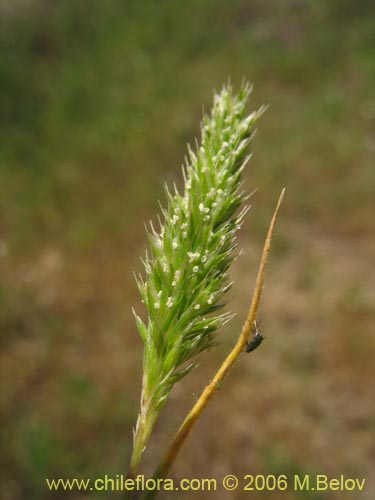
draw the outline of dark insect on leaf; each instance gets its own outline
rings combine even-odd
[[[257,348],[258,348],[264,339],[264,337],[260,332],[258,329],[260,322],[258,324],[256,320],[255,320],[251,331],[252,333],[252,337],[246,344],[246,352],[248,353],[253,351]]]

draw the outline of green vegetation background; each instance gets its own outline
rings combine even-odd
[[[165,180],[181,184],[180,167],[188,142],[198,134],[202,107],[209,110],[213,91],[230,79],[237,89],[244,77],[255,84],[251,106],[271,105],[259,123],[259,133],[254,142],[254,157],[244,179],[247,190],[259,187],[241,237],[246,253],[232,270],[236,281],[229,307],[239,314],[221,336],[221,346],[203,357],[204,365],[174,392],[145,456],[144,471],[149,473],[189,407],[234,340],[245,313],[268,220],[282,186],[287,186],[287,196],[278,227],[267,277],[262,322],[266,341],[256,353],[241,360],[191,436],[173,471],[173,477],[221,477],[227,473],[316,473],[368,477],[367,489],[362,498],[372,498],[374,484],[370,485],[372,401],[369,381],[373,371],[373,349],[369,333],[373,331],[370,234],[373,227],[373,161],[375,145],[372,132],[374,112],[374,47],[375,9],[370,1],[273,0],[109,1],[76,1],[19,0],[0,3],[0,255],[1,405],[4,416],[1,434],[1,500],[64,498],[83,498],[78,492],[51,493],[45,488],[44,477],[88,477],[125,473],[139,398],[142,348],[131,313],[131,305],[140,306],[132,272],[141,270],[139,259],[147,244],[142,224],[155,216]],[[290,491],[286,494],[262,492],[262,499],[305,498]],[[248,498],[239,492],[235,497],[216,492],[208,498]],[[332,499],[331,495],[309,493],[309,499]],[[202,498],[202,493],[187,493],[180,498]]]

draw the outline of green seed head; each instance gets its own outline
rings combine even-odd
[[[249,85],[243,85],[238,95],[233,95],[231,85],[226,85],[220,93],[215,95],[212,113],[204,117],[202,122],[201,142],[194,148],[188,147],[188,156],[183,167],[184,188],[181,194],[174,185],[173,193],[166,187],[167,207],[163,208],[157,231],[151,223],[148,233],[150,250],[144,259],[145,277],[137,278],[138,287],[148,314],[147,322],[143,322],[135,313],[136,323],[144,344],[144,369],[143,404],[157,411],[165,401],[174,383],[191,371],[195,364],[187,364],[195,355],[215,344],[216,331],[232,316],[228,313],[217,314],[223,306],[222,297],[231,285],[227,283],[227,271],[236,254],[235,234],[241,225],[246,209],[239,210],[247,197],[241,189],[241,174],[250,156],[247,151],[252,137],[252,129],[263,108],[247,116],[245,108],[250,92]]]

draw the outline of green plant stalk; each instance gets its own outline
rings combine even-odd
[[[141,410],[138,416],[136,427],[134,433],[133,448],[127,476],[129,478],[134,478],[138,469],[144,448],[149,439],[157,419],[158,412],[152,410],[150,403],[150,398],[146,391],[147,389],[144,381],[143,384],[141,399]]]
[[[271,245],[271,241],[277,217],[285,192],[285,187],[281,193],[272,219],[269,228],[265,242],[257,276],[256,283],[249,311],[247,317],[237,341],[232,350],[222,364],[211,382],[206,387],[185,419],[174,438],[171,445],[153,475],[153,479],[160,479],[165,478],[178,453],[193,427],[207,405],[221,385],[229,371],[244,349],[251,335],[251,329],[255,320],[263,288],[265,271],[268,257]],[[141,500],[150,500],[156,497],[158,490],[146,490],[141,496]]]

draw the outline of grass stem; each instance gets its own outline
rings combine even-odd
[[[175,436],[172,443],[155,472],[153,476],[154,479],[165,478],[173,463],[178,453],[190,432],[203,411],[222,383],[231,368],[240,355],[244,350],[246,343],[250,338],[252,326],[255,320],[262,292],[266,265],[271,245],[271,241],[277,217],[285,192],[285,187],[281,193],[269,227],[262,254],[251,304],[249,310],[247,317],[237,341],[232,350],[222,364],[211,382],[207,385],[191,410],[188,414]],[[157,490],[144,491],[140,498],[143,500],[150,500],[156,497]]]

